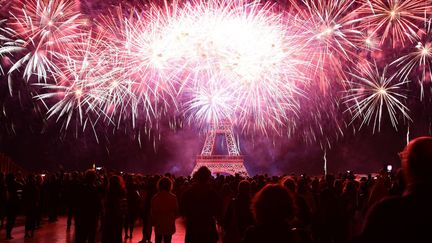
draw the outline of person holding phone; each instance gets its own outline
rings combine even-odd
[[[432,236],[430,233],[432,214],[432,178],[431,174],[432,170],[432,137],[420,137],[411,141],[400,154],[402,162],[402,167],[407,186],[402,196],[393,197],[387,198],[379,202],[372,208],[367,217],[364,229],[361,235],[355,242],[366,242],[370,243],[379,242],[432,242]]]

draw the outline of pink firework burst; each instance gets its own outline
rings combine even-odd
[[[213,0],[168,4],[161,6],[151,4],[142,8],[146,11],[132,11],[130,15],[118,10],[98,23],[98,31],[102,33],[120,55],[113,65],[119,67],[124,73],[123,81],[132,79],[136,86],[132,91],[145,108],[158,116],[165,111],[179,107],[187,112],[189,117],[201,125],[225,118],[217,115],[235,114],[233,120],[236,124],[245,129],[275,130],[289,123],[289,118],[298,108],[295,97],[300,94],[299,88],[306,80],[304,72],[310,64],[302,50],[307,47],[297,28],[293,27],[294,23],[292,16],[274,12],[272,5],[264,4]],[[204,97],[220,97],[219,88],[223,88],[226,95],[237,97],[231,104],[222,107],[232,107],[232,112],[217,112],[215,106],[221,103]]]
[[[352,0],[338,0],[334,1],[320,0],[306,0],[298,1],[292,0],[293,9],[297,14],[298,25],[302,28],[302,31],[309,47],[309,54],[315,69],[313,75],[318,77],[321,82],[321,88],[325,90],[329,85],[330,80],[336,78],[343,80],[345,77],[344,66],[348,65],[356,62],[356,53],[366,46],[363,35],[357,24],[361,21],[356,14],[357,6],[356,1]]]
[[[421,0],[407,0],[403,1],[397,0],[363,0],[363,6],[359,9],[359,13],[362,17],[362,29],[366,32],[368,32],[371,37],[375,36],[379,36],[381,45],[387,41],[395,48],[398,44],[405,45],[407,41],[416,36],[419,28],[419,23],[423,22],[426,15],[430,14],[431,6],[429,1]]]
[[[409,51],[407,54],[400,57],[390,64],[395,65],[398,69],[398,73],[404,80],[411,76],[413,73],[418,80],[421,86],[421,98],[423,98],[423,83],[432,81],[432,19],[429,19],[424,22],[424,28],[420,30],[418,35],[413,38],[412,44],[408,47]]]
[[[89,33],[77,39],[72,48],[65,50],[63,54],[59,58],[61,61],[58,66],[59,71],[55,73],[56,84],[45,83],[35,84],[42,88],[43,93],[37,96],[38,99],[49,104],[46,100],[55,101],[54,105],[49,106],[48,117],[57,117],[57,121],[63,118],[64,124],[66,130],[73,118],[84,128],[88,125],[94,126],[98,121],[109,117],[113,111],[106,109],[112,104],[116,105],[114,112],[124,103],[128,101],[129,96],[123,94],[124,87],[117,81],[116,76],[117,70],[111,66],[111,61],[113,57],[107,50],[108,46],[101,38],[94,37]]]
[[[68,46],[79,34],[79,28],[84,23],[80,18],[79,9],[75,1],[69,0],[60,1],[54,0],[34,0],[26,1],[17,0],[14,4],[11,13],[11,18],[10,25],[16,33],[16,38],[19,39],[17,52],[24,54],[10,69],[9,73],[16,71],[21,67],[25,65],[23,76],[28,81],[33,74],[37,74],[38,80],[46,80],[52,71],[59,71],[55,61],[58,54]]]

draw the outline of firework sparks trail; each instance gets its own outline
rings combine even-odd
[[[19,39],[14,46],[14,52],[25,54],[9,69],[9,74],[16,71],[25,64],[23,77],[28,81],[32,75],[36,74],[39,81],[44,80],[45,82],[52,72],[57,72],[56,57],[61,54],[60,52],[77,37],[79,27],[84,23],[80,18],[80,14],[74,0],[73,2],[68,0],[62,1],[53,0],[45,1],[40,0],[22,1],[17,0],[11,12],[11,19],[10,26],[16,33],[16,39]]]
[[[195,118],[194,122],[201,125],[227,118],[215,116],[237,116],[232,120],[241,125],[244,129],[257,128],[264,131],[268,128],[275,129],[288,121],[288,116],[299,107],[293,96],[300,93],[297,85],[304,83],[306,79],[300,68],[309,64],[302,54],[304,43],[295,29],[288,29],[285,16],[273,12],[271,5],[250,4],[228,1],[198,1],[162,6],[150,5],[143,14],[137,11],[127,17],[118,11],[111,16],[100,21],[99,28],[106,32],[124,59],[114,65],[120,65],[126,76],[140,84],[137,90],[133,90],[148,110],[154,109],[153,113],[157,113],[158,103],[169,104],[186,100],[185,104],[179,104],[188,114],[189,119]],[[227,100],[216,98],[228,95],[238,98],[224,105],[216,101]],[[223,93],[219,87],[224,87]],[[223,112],[220,108],[228,109]],[[249,124],[252,119],[254,124]]]
[[[330,77],[328,70],[332,70],[340,80],[345,79],[345,74],[343,70],[345,65],[355,63],[356,52],[369,46],[369,44],[364,40],[363,33],[359,30],[358,23],[362,20],[356,16],[354,9],[356,9],[356,1],[350,0],[338,0],[334,1],[318,0],[302,0],[300,5],[297,1],[293,0],[291,2],[297,13],[297,17],[300,24],[297,25],[303,26],[303,32],[307,39],[307,45],[310,46],[308,55],[310,55],[315,69],[314,76],[318,76],[322,81],[321,85],[324,89],[328,87],[330,80],[334,75]]]
[[[410,138],[410,128],[408,124],[407,128],[406,139],[406,144],[409,144]]]
[[[7,55],[11,55],[16,52],[23,50],[23,48],[19,46],[23,43],[22,40],[17,39],[13,39],[14,34],[15,36],[15,31],[12,29],[6,26],[7,21],[5,18],[4,20],[0,20],[0,56],[1,60],[0,65],[0,74],[4,75],[3,66],[8,59],[4,59]],[[9,79],[9,90],[12,96],[12,81],[13,80]]]
[[[108,46],[103,40],[97,37],[92,37],[90,32],[87,36],[81,36],[80,41],[74,42],[74,47],[69,49],[59,57],[62,61],[59,67],[60,72],[55,73],[55,79],[57,80],[55,84],[44,83],[38,84],[45,92],[35,97],[44,102],[46,99],[53,99],[57,102],[48,110],[48,117],[58,116],[57,121],[62,117],[66,117],[64,127],[67,128],[76,111],[79,123],[84,127],[89,123],[93,124],[105,114],[104,118],[115,112],[109,108],[113,103],[119,107],[125,102],[128,102],[127,88],[117,80],[115,79],[116,69],[110,66],[113,56],[109,54],[106,50]],[[95,121],[88,122],[95,115]]]
[[[432,80],[432,30],[431,26],[432,22],[432,19],[427,19],[429,20],[425,21],[424,28],[420,31],[419,35],[415,36],[411,49],[409,53],[405,55],[400,57],[390,64],[395,64],[399,69],[398,73],[400,74],[402,78],[406,79],[415,72],[417,77],[417,71],[421,71],[421,75],[419,78],[419,82],[421,86],[424,82]],[[421,98],[423,98],[423,92],[421,92]],[[421,90],[423,91],[423,87]]]
[[[11,52],[4,49],[6,48],[3,48],[9,44],[11,40],[10,37],[12,34],[13,30],[9,29],[6,27],[4,25],[6,21],[5,19],[1,20],[0,21],[0,58],[3,58],[4,54],[8,54]],[[2,60],[0,60],[0,74],[3,74]]]
[[[324,175],[327,175],[327,152],[324,148],[323,156],[324,166]]]
[[[360,128],[373,122],[373,130],[380,129],[382,117],[387,113],[393,127],[397,128],[400,117],[410,120],[403,88],[408,76],[418,68],[422,70],[422,80],[430,79],[431,67],[430,20],[424,32],[418,32],[417,22],[423,20],[430,8],[422,1],[370,0],[359,3],[353,0],[337,0],[333,1],[315,0],[290,1],[292,8],[281,11],[274,5],[256,1],[202,0],[151,3],[126,9],[118,7],[106,15],[94,17],[94,25],[87,26],[74,1],[50,0],[17,0],[15,8],[11,9],[8,28],[0,29],[0,55],[15,54],[9,73],[20,72],[25,80],[32,82],[31,77],[36,75],[41,93],[35,97],[48,107],[48,117],[62,119],[66,130],[74,118],[83,129],[90,124],[93,128],[100,120],[118,126],[123,122],[131,120],[135,129],[137,120],[145,120],[146,130],[166,116],[179,114],[189,122],[201,127],[227,119],[243,131],[259,131],[266,135],[270,130],[282,135],[286,130],[293,135],[295,129],[303,129],[309,140],[324,142],[328,148],[331,144],[325,125],[336,131],[336,137],[343,136],[347,124],[342,122],[339,105],[348,104],[352,123],[358,119],[362,120]],[[388,39],[397,47],[396,42],[416,41],[416,50],[394,61],[403,80],[397,83],[394,75],[386,77],[387,67],[381,74],[376,66],[359,67],[356,72],[347,72],[347,67],[369,61],[358,53],[366,50],[373,52]],[[347,89],[344,103],[340,104],[334,92]],[[328,91],[318,95],[305,95],[320,89]],[[323,111],[322,104],[331,106]],[[347,76],[354,80],[345,82]]]
[[[366,0],[358,12],[363,17],[362,28],[366,32],[368,32],[370,37],[379,36],[381,45],[387,41],[391,42],[394,48],[398,43],[404,45],[407,40],[417,36],[418,27],[418,23],[424,21],[424,16],[431,8],[429,1],[421,0],[408,0],[404,1],[396,0]]]
[[[195,123],[198,121],[202,121],[197,125],[214,124],[218,124],[222,120],[226,120],[233,121],[234,109],[234,103],[235,105],[231,92],[225,88],[219,87],[209,87],[208,89],[205,87],[194,89],[190,95],[191,99],[185,102],[185,109],[184,113],[189,123]]]
[[[365,125],[369,125],[372,120],[373,122],[373,132],[377,128],[379,132],[383,116],[387,113],[393,127],[397,130],[399,112],[404,119],[411,120],[409,114],[409,109],[405,106],[404,101],[408,98],[404,93],[403,95],[404,85],[409,81],[405,80],[398,82],[395,79],[396,75],[387,76],[387,72],[388,66],[385,67],[381,73],[375,63],[374,65],[371,64],[360,67],[357,71],[357,73],[350,73],[353,78],[356,79],[356,82],[348,81],[351,87],[347,92],[344,103],[348,103],[349,107],[346,111],[353,111],[354,115],[353,115],[351,123],[357,119],[362,119],[360,128]]]
[[[183,73],[187,72],[185,68],[180,65],[185,62],[180,55],[181,48],[175,44],[175,40],[166,40],[168,36],[164,36],[167,25],[166,21],[174,21],[158,13],[156,13],[154,8],[147,17],[147,22],[139,18],[129,22],[128,30],[125,41],[125,50],[122,55],[126,61],[121,62],[126,76],[131,78],[134,82],[138,84],[133,91],[142,107],[147,111],[146,118],[151,120],[151,117],[159,118],[171,108],[176,109],[178,105],[177,97],[180,91],[177,85],[182,77]]]
[[[193,42],[184,46],[196,46],[192,53],[188,47],[186,55],[190,61],[187,65],[188,69],[189,86],[205,86],[209,88],[221,86],[225,88],[225,92],[229,92],[231,97],[237,97],[231,106],[221,106],[229,109],[220,114],[235,114],[234,122],[245,130],[260,130],[265,133],[267,128],[277,131],[280,126],[284,126],[289,120],[289,116],[296,111],[298,105],[293,97],[299,94],[298,85],[303,83],[306,79],[300,69],[310,63],[300,55],[305,46],[299,35],[298,30],[285,28],[289,25],[283,15],[273,13],[271,6],[253,4],[246,6],[239,6],[234,3],[222,1],[222,3],[211,2],[207,3],[200,2],[200,6],[189,4],[172,30],[181,30],[190,25],[185,23],[197,23],[186,32],[181,31],[187,38],[181,41]],[[200,118],[210,117],[216,114],[208,114]],[[209,74],[218,78],[207,79]],[[192,107],[198,105],[193,102],[188,102]],[[190,16],[198,19],[194,21],[190,20]],[[201,99],[191,98],[199,103]],[[217,94],[218,90],[209,92]],[[212,108],[206,110],[212,113]],[[197,123],[203,123],[199,119]],[[227,117],[218,117],[222,119]]]
[[[131,84],[131,94],[133,97],[130,105],[132,121],[135,127],[135,120],[140,117],[146,120],[158,119],[172,104],[176,108],[176,98],[178,91],[173,87],[180,75],[176,72],[182,72],[178,65],[178,48],[174,40],[168,41],[165,34],[165,30],[169,21],[173,21],[174,16],[169,15],[165,17],[161,8],[155,5],[150,5],[146,12],[141,12],[135,9],[129,15],[125,15],[119,7],[109,15],[100,19],[97,23],[98,30],[106,39],[112,49],[116,50],[117,58],[113,59],[112,66],[119,70],[119,81]]]
[[[311,87],[304,92],[309,95],[301,101],[301,112],[299,112],[299,116],[294,122],[295,124],[291,132],[302,138],[304,142],[311,144],[319,144],[322,149],[331,148],[334,142],[344,136],[347,125],[344,118],[341,113],[340,95],[336,95],[332,93],[328,93],[324,94],[321,92],[314,91],[319,87]]]

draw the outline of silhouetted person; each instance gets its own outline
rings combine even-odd
[[[7,219],[6,226],[6,238],[9,239],[13,239],[12,235],[11,235],[13,227],[14,227],[16,218],[19,208],[19,200],[18,191],[21,187],[19,183],[15,180],[15,178],[14,174],[10,173],[6,176],[7,195],[6,208],[6,215]]]
[[[0,228],[3,228],[4,226],[4,221],[6,214],[6,208],[7,194],[7,190],[5,182],[5,176],[3,172],[0,172]]]
[[[105,212],[103,220],[103,224],[102,243],[122,243],[122,237],[123,221],[127,210],[127,206],[126,191],[124,182],[122,177],[114,175],[110,178],[106,197],[105,206]]]
[[[326,175],[322,190],[319,194],[318,207],[315,220],[313,227],[316,234],[318,240],[323,243],[332,242],[339,238],[340,231],[341,209],[340,205],[341,203],[340,198],[337,191],[334,186],[335,179],[333,175]]]
[[[354,231],[354,219],[358,206],[358,194],[356,184],[353,180],[348,180],[345,184],[341,197],[341,211],[340,234],[339,242],[348,242],[349,239],[351,239]]]
[[[316,203],[315,199],[310,186],[308,182],[309,179],[306,177],[301,177],[297,182],[297,196],[301,198],[306,203],[308,211],[309,217],[313,217],[312,216],[316,211],[317,206]],[[311,222],[303,222],[309,227]]]
[[[221,216],[222,216],[226,215],[228,208],[231,203],[234,197],[234,194],[229,184],[223,182],[224,178],[223,176],[219,176],[220,179],[221,177],[221,183],[220,181],[221,187],[219,190],[219,192],[222,202],[222,207]],[[218,183],[217,181],[216,183]]]
[[[361,216],[363,217],[365,213],[367,210],[367,203],[369,196],[369,188],[367,179],[365,177],[360,180],[360,182],[358,192],[358,208]]]
[[[413,140],[409,143],[401,154],[402,164],[407,186],[403,196],[384,199],[378,203],[373,207],[368,215],[363,232],[358,242],[432,242],[432,237],[430,233],[432,225],[432,179],[431,175],[432,169],[432,137],[420,137]]]
[[[27,179],[27,183],[25,185],[23,189],[23,207],[25,215],[25,238],[33,237],[36,223],[36,217],[37,209],[39,205],[39,198],[40,194],[39,189],[36,183],[35,175],[29,175]]]
[[[146,188],[145,192],[146,191],[144,199],[144,203],[142,211],[142,216],[143,226],[142,230],[143,238],[139,243],[144,243],[151,242],[152,226],[150,221],[150,217],[151,201],[153,197],[157,192],[157,187],[156,189],[157,182],[159,179],[159,177],[154,176],[149,179]]]
[[[256,225],[251,227],[246,231],[243,243],[251,243],[274,242],[289,243],[295,240],[290,223],[294,216],[294,200],[288,190],[281,185],[275,184],[268,184],[256,194],[252,202],[252,210],[256,221]]]
[[[179,210],[177,198],[172,192],[171,194],[172,186],[172,181],[167,177],[162,177],[158,182],[158,188],[159,192],[152,198],[151,205],[151,221],[154,226],[155,234],[155,242],[158,243],[164,242],[165,243],[171,243],[172,236],[176,230],[175,225],[175,221],[179,214]]]
[[[77,199],[77,209],[75,213],[75,237],[76,243],[93,243],[95,239],[101,205],[101,201],[100,197],[99,190],[95,183],[96,181],[96,173],[92,170],[86,171],[84,181],[79,190],[80,193]]]
[[[223,221],[224,234],[223,241],[225,243],[236,243],[240,242],[243,237],[245,232],[248,227],[254,224],[254,221],[252,213],[250,209],[251,201],[251,186],[250,182],[246,180],[241,180],[238,185],[238,192],[237,196],[233,199],[228,207],[226,214]]]
[[[67,230],[69,230],[71,226],[73,217],[75,213],[77,201],[77,199],[80,195],[79,188],[79,176],[78,172],[73,172],[65,183],[64,186],[64,195],[63,195],[65,200],[67,213]]]
[[[301,228],[305,230],[307,226],[311,223],[311,213],[308,205],[304,198],[300,196],[297,194],[296,183],[293,179],[289,177],[285,177],[284,179],[283,177],[282,183],[289,191],[294,198],[295,206],[295,208],[297,208],[295,216],[295,226],[299,228]]]
[[[125,176],[126,183],[127,199],[127,214],[124,221],[124,225],[125,239],[128,238],[133,238],[133,231],[136,219],[138,218],[139,212],[140,195],[137,186],[134,181],[132,176],[130,175],[126,175],[128,176]]]
[[[46,191],[47,193],[46,198],[48,218],[49,222],[53,222],[57,221],[58,215],[59,206],[60,198],[60,190],[61,186],[57,177],[56,174],[51,174],[48,179],[48,181],[46,185]]]
[[[401,196],[403,193],[405,189],[405,180],[402,169],[398,169],[395,175],[395,177],[392,183],[390,191],[390,194],[394,196]]]
[[[384,198],[389,196],[390,183],[390,179],[386,171],[381,171],[380,174],[377,179],[374,183],[370,190],[370,192],[367,204],[368,209]]]
[[[216,243],[218,240],[218,234],[216,228],[216,218],[220,216],[222,208],[222,203],[216,191],[211,186],[209,183],[211,176],[210,170],[206,167],[201,167],[194,175],[195,183],[187,190],[183,194],[181,202],[181,212],[186,221],[186,230],[185,243]]]
[[[43,177],[40,175],[36,175],[35,179],[35,183],[38,189],[38,194],[39,192],[38,199],[39,197],[39,202],[36,208],[35,213],[35,227],[36,229],[40,227],[40,225],[42,218],[43,196],[43,189],[42,191]]]

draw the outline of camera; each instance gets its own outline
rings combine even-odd
[[[351,180],[355,179],[354,172],[351,170],[347,170],[345,175],[345,179],[347,179]]]

